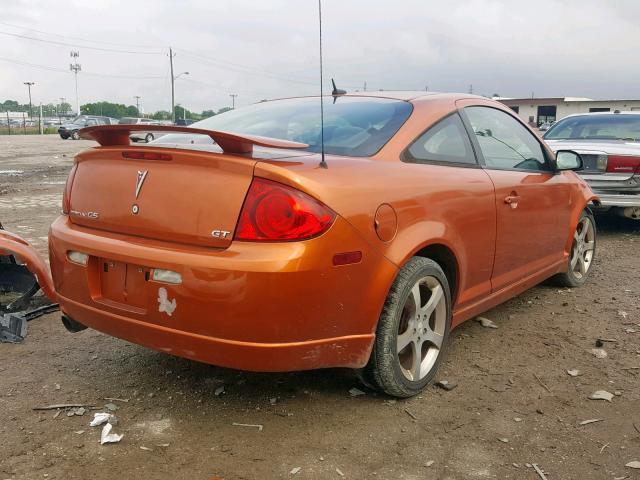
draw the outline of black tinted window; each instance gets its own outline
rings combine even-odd
[[[522,124],[506,113],[494,108],[486,107],[466,107],[465,111],[474,132],[487,167],[499,169],[520,169],[541,171],[549,169],[540,143],[531,132],[526,129]]]
[[[545,134],[544,138],[549,140],[564,139],[588,139],[640,141],[640,114],[613,114],[609,115],[590,115],[571,117],[566,118],[558,122]]]
[[[382,98],[359,97],[324,98],[324,135],[325,153],[349,156],[371,156],[384,146],[403,124],[412,112],[412,105],[408,102]],[[320,109],[320,99],[316,97],[307,97],[259,103],[227,112],[192,124],[197,128],[216,130],[263,136],[300,142],[308,144],[310,151],[319,152],[321,148]],[[175,141],[171,138],[162,141]]]
[[[443,162],[473,164],[477,163],[468,137],[463,124],[458,114],[453,114],[442,120],[419,137],[409,148],[404,161],[415,163],[431,162]]]

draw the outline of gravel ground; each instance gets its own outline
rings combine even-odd
[[[400,402],[364,389],[349,370],[331,370],[286,374],[261,374],[232,371],[165,355],[89,330],[71,335],[64,330],[56,313],[31,321],[26,342],[16,345],[0,344],[0,479],[110,479],[118,478],[189,479],[351,478],[410,479],[640,479],[640,471],[624,466],[640,458],[640,223],[599,216],[600,235],[596,263],[589,282],[583,288],[571,290],[541,285],[484,314],[500,328],[483,328],[478,322],[468,322],[452,332],[450,352],[438,378],[459,383],[451,392],[429,386],[421,396]],[[34,137],[0,137],[0,221],[10,230],[25,236],[45,255],[47,227],[58,213],[62,189],[74,153],[93,144],[87,141],[63,141],[56,136]],[[125,435],[120,443],[100,446],[100,428],[88,427],[94,409],[102,412],[108,402],[118,407],[114,432]],[[33,407],[61,403],[91,404],[85,414],[69,416],[70,411],[33,411]],[[616,393],[611,402],[587,399],[597,389]],[[608,356],[600,360],[591,353],[599,337]],[[355,386],[366,394],[353,397],[348,391]],[[575,377],[566,374],[572,368],[581,372]],[[584,426],[579,423],[591,419],[601,420]]]

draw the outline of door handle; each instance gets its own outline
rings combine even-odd
[[[514,193],[516,192],[511,192],[513,193],[509,195],[504,198],[504,203],[510,205],[510,207],[514,209],[517,208],[518,203],[521,197],[516,194]]]

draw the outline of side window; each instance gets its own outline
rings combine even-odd
[[[442,162],[468,164],[476,164],[474,153],[464,126],[458,114],[455,113],[440,121],[415,140],[404,154],[404,161],[411,163]]]
[[[88,119],[85,124],[87,126],[94,126],[98,125],[98,122],[94,119]]]
[[[550,170],[541,145],[531,132],[509,115],[495,108],[477,106],[464,108],[481,150],[487,168],[502,169],[520,169],[538,171],[545,171]]]

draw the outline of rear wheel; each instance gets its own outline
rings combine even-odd
[[[80,136],[79,137],[79,132],[76,130],[71,133],[71,138],[74,140],[79,140]]]
[[[555,277],[556,283],[562,286],[569,287],[576,287],[584,284],[592,267],[595,256],[596,238],[596,229],[594,217],[588,210],[584,210],[578,222],[573,238],[571,252],[569,258],[569,263],[567,272],[560,274]]]
[[[68,139],[69,137],[69,135],[65,134],[59,134],[62,140],[63,139]]]
[[[369,362],[365,370],[365,378],[387,394],[398,397],[409,397],[417,394],[432,381],[443,358],[451,323],[451,296],[447,279],[440,266],[430,259],[414,257],[401,269],[389,293],[377,327],[375,343]]]

